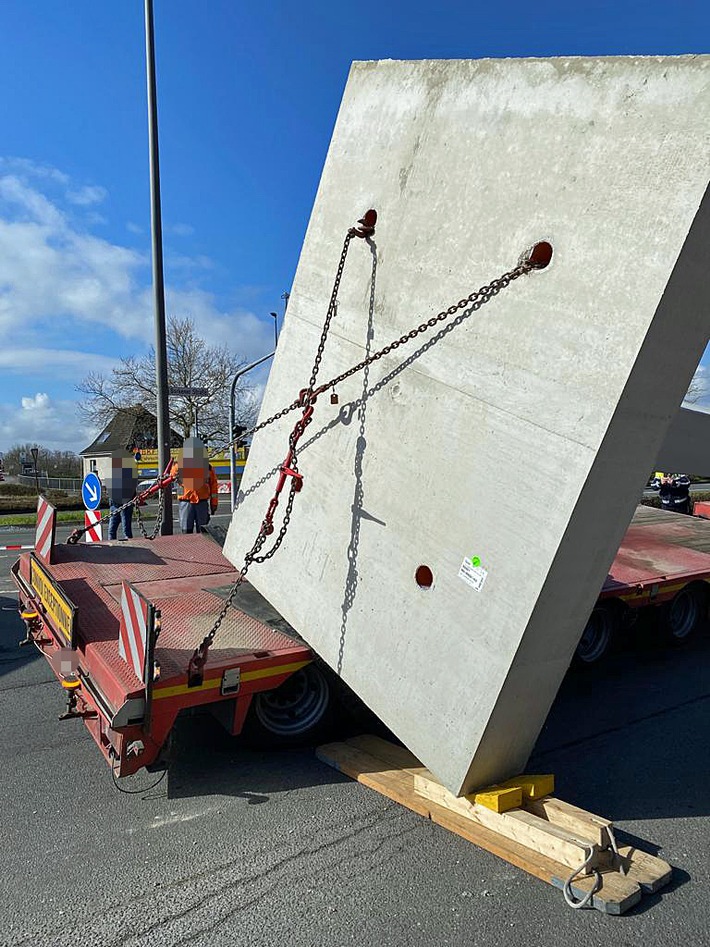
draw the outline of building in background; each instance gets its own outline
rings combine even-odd
[[[157,424],[156,416],[139,405],[132,408],[118,410],[111,421],[87,448],[81,451],[83,476],[93,470],[102,481],[109,476],[113,451],[126,450],[140,454],[137,464],[139,480],[153,478],[158,475]],[[218,480],[220,493],[230,493],[230,476],[229,455],[225,450],[209,458]],[[237,449],[237,487],[243,472],[248,448],[242,447]],[[177,454],[183,442],[183,437],[171,429],[171,451],[173,458],[177,458]]]

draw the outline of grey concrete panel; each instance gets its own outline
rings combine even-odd
[[[290,402],[308,381],[346,228],[370,206],[381,213],[372,247],[358,240],[350,250],[319,381],[328,379],[516,264],[525,250],[541,239],[555,247],[551,266],[520,279],[429,345],[414,342],[339,386],[340,406],[320,398],[298,462],[305,478],[283,545],[273,558],[249,572],[253,583],[421,760],[456,794],[522,771],[656,456],[706,343],[710,284],[707,278],[710,207],[704,196],[710,172],[710,57],[357,63],[351,70],[300,259],[284,329],[266,390],[262,420]],[[224,551],[239,565],[258,532],[297,415],[293,414],[256,435]],[[460,577],[462,562],[478,556],[486,579],[478,590]],[[423,563],[434,573],[431,589],[418,588],[414,574]]]
[[[710,471],[710,412],[693,407],[682,407],[671,423],[658,454],[656,462],[656,469],[665,471],[704,474]]]

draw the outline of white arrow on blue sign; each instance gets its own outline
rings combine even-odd
[[[82,484],[82,498],[86,509],[91,511],[96,510],[99,506],[101,498],[102,489],[100,480],[96,473],[90,471],[85,477]]]

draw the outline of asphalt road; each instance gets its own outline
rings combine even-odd
[[[557,891],[326,767],[310,751],[254,752],[222,733],[207,717],[181,720],[169,776],[153,789],[154,775],[134,778],[135,795],[119,794],[97,749],[79,721],[57,721],[64,700],[42,657],[16,645],[24,630],[14,611],[8,571],[15,555],[0,552],[0,795],[2,810],[2,885],[0,889],[0,942],[8,947],[97,947],[319,945],[471,945],[528,947],[532,944],[695,946],[707,943],[710,917],[710,639],[707,631],[685,650],[671,651],[636,642],[613,656],[605,668],[567,676],[531,762],[531,770],[555,772],[560,797],[614,819],[625,835],[642,839],[676,867],[673,884],[621,919],[589,911],[570,911]]]

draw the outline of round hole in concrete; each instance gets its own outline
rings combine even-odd
[[[552,245],[546,241],[541,241],[534,245],[529,252],[527,256],[528,261],[535,269],[542,269],[548,266],[552,258],[553,252]]]
[[[415,575],[415,579],[419,587],[423,589],[430,589],[433,583],[433,574],[431,569],[426,565],[420,565],[416,570]]]

